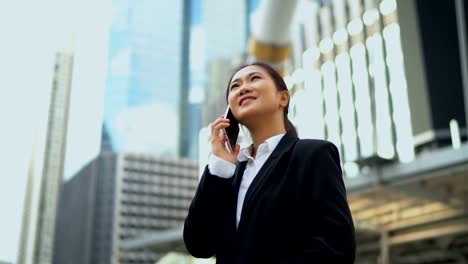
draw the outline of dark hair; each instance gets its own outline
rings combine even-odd
[[[229,91],[229,85],[234,75],[240,70],[249,66],[258,66],[264,69],[273,80],[278,91],[284,91],[284,90],[288,91],[287,85],[284,81],[283,77],[274,69],[266,63],[258,62],[252,62],[254,63],[246,64],[242,65],[235,70],[229,79],[228,86],[226,92],[226,101],[228,101]],[[293,124],[288,118],[289,101],[284,110],[284,124],[286,131],[291,133],[297,136],[297,131]]]

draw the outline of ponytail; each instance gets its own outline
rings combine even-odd
[[[298,137],[297,130],[290,120],[288,119],[287,114],[285,111],[284,118],[284,124],[286,132],[290,133],[295,136]]]

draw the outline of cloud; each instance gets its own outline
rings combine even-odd
[[[122,139],[123,143],[122,148],[125,151],[136,152],[153,153],[161,155],[168,155],[175,156],[178,150],[179,124],[176,108],[170,105],[161,103],[152,104],[129,109],[120,113],[115,120],[116,134],[117,138]]]
[[[111,74],[114,76],[118,76],[125,77],[129,75],[129,70],[130,60],[131,50],[127,48],[128,49],[123,49],[118,52],[111,60],[110,62],[110,66]]]

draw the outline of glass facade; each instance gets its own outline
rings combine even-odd
[[[181,99],[182,55],[183,1],[140,1],[114,0],[113,5],[109,44],[109,58],[105,97],[104,124],[110,139],[112,149],[117,152],[122,151],[147,152],[174,156],[178,154],[180,115],[179,103]]]

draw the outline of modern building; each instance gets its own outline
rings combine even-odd
[[[293,37],[295,61],[303,61],[302,67],[298,67],[290,75],[294,81],[294,88],[298,91],[293,98],[293,117],[297,119],[299,133],[307,131],[301,135],[323,138],[333,142],[341,151],[344,162],[344,170],[351,176],[357,164],[377,162],[396,159],[407,161],[414,159],[414,152],[410,110],[407,93],[406,76],[398,29],[399,25],[396,16],[389,17],[384,25],[377,1],[348,1],[338,0],[319,3],[311,3],[298,8],[298,19],[294,27],[304,29],[295,31],[297,36]],[[307,112],[315,122],[313,127],[307,128],[307,115],[299,116]],[[388,64],[385,60],[386,56],[396,58]],[[307,18],[306,13],[314,14]]]
[[[114,0],[113,5],[113,11],[109,42],[109,56],[104,108],[104,125],[108,131],[110,145],[115,152],[126,151],[157,154],[176,157],[187,152],[182,146],[186,146],[185,122],[190,116],[188,105],[188,54],[190,11],[190,1],[184,0],[168,1],[144,1]]]
[[[344,169],[348,176],[357,175],[359,167],[371,164],[392,161],[408,162],[413,161],[417,152],[427,149],[451,145],[453,128],[462,139],[466,139],[466,119],[463,82],[463,55],[464,45],[459,45],[455,4],[451,2],[439,7],[436,2],[404,1],[387,0],[375,1],[336,0],[317,2],[300,1],[293,29],[292,45],[295,68],[287,77],[294,92],[291,105],[293,123],[297,123],[300,136],[327,139],[336,144],[342,152]],[[438,18],[440,30],[434,30],[428,22]]]
[[[291,33],[291,56],[287,58],[293,66],[284,78],[293,94],[290,113],[300,136],[330,140],[340,147],[348,199],[356,229],[357,249],[356,263],[431,263],[465,263],[468,258],[468,145],[466,135],[466,125],[468,104],[467,1],[405,0],[348,0],[298,1],[268,0],[260,4],[263,24],[255,32],[266,41],[249,53],[257,58],[263,55],[271,61],[283,57],[278,46]],[[184,251],[182,228],[144,239],[136,238],[124,244],[127,249],[151,250],[155,252]],[[284,30],[289,11],[295,9],[291,32]],[[209,130],[205,127],[200,134],[200,142],[209,143]],[[200,145],[200,157],[206,157],[206,147]]]
[[[60,188],[63,178],[70,100],[74,54],[66,52],[58,52],[55,57],[52,85],[49,101],[44,143],[41,138],[37,137],[30,162],[23,211],[21,235],[17,263],[38,263],[43,264],[52,263],[52,257],[54,249],[54,240],[57,204],[59,200]]]
[[[467,4],[462,1],[450,1],[442,5],[438,5],[437,1],[397,1],[398,7],[398,19],[400,26],[401,42],[405,59],[405,67],[408,85],[408,94],[411,110],[414,141],[417,150],[436,148],[452,145],[452,131],[456,128],[461,139],[466,141],[467,133],[468,95],[466,86],[468,82],[468,58],[466,54],[468,47],[466,40],[467,20]],[[437,27],[432,26],[432,21],[437,21]]]
[[[149,155],[132,154],[128,153],[118,154],[111,152],[103,152],[67,182],[63,184],[61,201],[58,214],[54,263],[154,263],[163,255],[154,253],[141,251],[121,251],[121,244],[128,239],[142,237],[172,228],[180,228],[183,224],[190,202],[194,195],[198,182],[198,167],[196,162],[186,159],[161,158]]]
[[[247,25],[248,20],[247,19],[248,16],[247,1],[242,1],[230,0],[226,1],[206,0],[203,3],[203,18],[202,22],[205,32],[206,43],[205,47],[206,63],[209,63],[214,60],[223,59],[231,59],[239,56],[245,53],[248,36]]]
[[[109,263],[112,255],[113,225],[115,202],[115,176],[117,159],[117,155],[109,152],[100,155],[84,167],[72,178],[62,185],[61,198],[57,214],[57,220],[55,242],[54,263]]]

